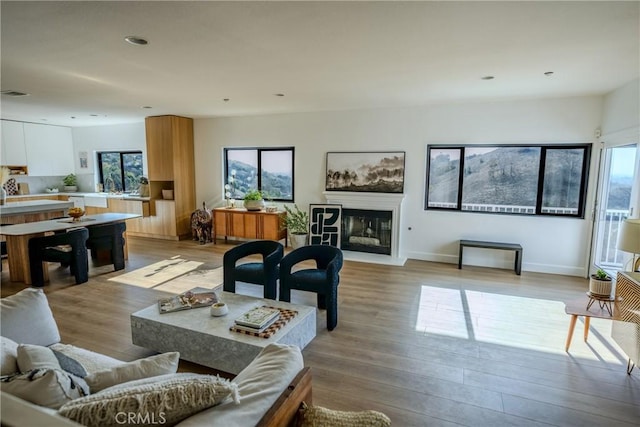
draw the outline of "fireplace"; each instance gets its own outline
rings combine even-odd
[[[324,196],[328,204],[342,204],[341,245],[345,259],[349,260],[392,265],[404,265],[406,258],[400,255],[401,221],[401,209],[405,194],[381,193],[368,193],[333,191],[324,191]]]
[[[342,208],[342,224],[341,249],[346,250],[379,254],[391,255],[392,211],[385,211]]]

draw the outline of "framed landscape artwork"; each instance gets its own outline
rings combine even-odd
[[[342,212],[342,205],[336,204],[310,204],[310,232],[309,245],[317,244],[334,246],[340,248]]]
[[[385,193],[403,193],[404,184],[405,152],[328,152],[326,162],[326,181],[325,190],[332,191],[370,192]]]

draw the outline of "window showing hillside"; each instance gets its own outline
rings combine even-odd
[[[501,208],[515,208],[518,212],[535,213],[538,179],[538,166],[540,162],[540,148],[528,147],[468,147],[465,149],[463,187],[462,210],[477,210],[483,208],[487,201],[491,201],[490,205],[495,205]]]
[[[142,151],[136,151],[134,152],[98,152],[99,179],[105,191],[116,192],[131,192],[138,189],[139,185],[139,178],[143,175],[142,162]]]
[[[294,181],[294,147],[284,148],[228,148],[224,150],[225,158],[225,197],[232,199],[242,199],[249,190],[258,189],[262,192],[265,198],[280,201],[293,201]]]
[[[558,209],[562,213],[568,212],[576,214],[580,206],[582,173],[585,156],[585,150],[581,149],[555,148],[548,148],[546,152],[544,175],[544,181],[542,197],[542,212],[553,213]]]
[[[439,149],[435,148],[430,151],[430,164],[428,180],[429,197],[428,200],[428,207],[454,208],[458,208],[458,200],[460,176],[460,154],[461,150],[459,148],[447,149]]]
[[[473,145],[452,147],[444,146],[430,146],[428,152],[428,166],[425,209],[444,209],[493,213],[556,215],[583,217],[590,145],[569,145],[483,146]]]

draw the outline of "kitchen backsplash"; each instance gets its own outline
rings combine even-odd
[[[47,188],[57,188],[61,191],[65,190],[62,180],[65,176],[37,176],[11,175],[15,178],[17,183],[28,183],[30,194],[40,193],[44,193]],[[95,192],[94,175],[92,174],[83,174],[81,175],[77,175],[78,181],[78,191],[83,192]]]

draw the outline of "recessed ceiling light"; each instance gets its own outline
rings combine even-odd
[[[127,36],[123,39],[127,42],[134,45],[143,46],[148,44],[147,40],[141,37],[135,36]]]
[[[491,80],[495,78],[494,76],[484,76],[480,78],[483,80]]]
[[[227,98],[224,98],[223,101],[225,102],[227,102],[231,99]]]
[[[143,106],[140,108],[145,109],[151,109],[154,107],[150,106]]]
[[[279,97],[283,97],[286,96],[282,93],[277,93],[273,95]]]
[[[98,117],[98,115],[96,114],[90,114],[91,117]]]
[[[15,97],[27,96],[30,94],[22,92],[13,90],[3,90],[1,91],[0,92],[3,96],[4,95]]]
[[[76,117],[74,116],[69,117],[72,119],[76,119]]]
[[[554,72],[550,71],[546,72],[543,74],[546,76],[550,76],[554,74]]]

